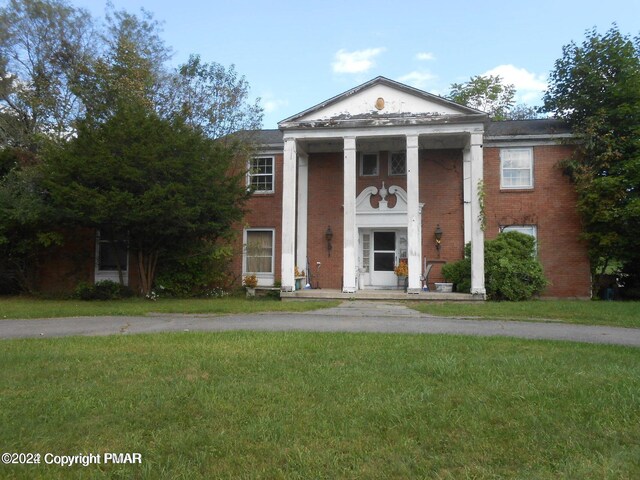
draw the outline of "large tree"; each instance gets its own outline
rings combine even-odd
[[[582,216],[594,274],[603,273],[613,260],[625,263],[637,262],[640,257],[640,145],[640,37],[632,38],[622,34],[615,25],[603,35],[594,30],[588,31],[585,40],[579,45],[573,42],[563,47],[563,56],[557,60],[549,80],[549,88],[544,97],[544,108],[558,117],[566,120],[580,139],[573,157],[564,162],[564,166],[575,182],[578,195],[578,208]]]
[[[227,236],[233,223],[242,219],[244,201],[249,194],[244,186],[243,175],[230,175],[237,150],[233,145],[212,141],[180,119],[165,120],[141,103],[121,107],[103,123],[84,122],[80,124],[77,137],[65,148],[52,155],[46,165],[45,187],[60,223],[69,227],[84,226],[99,229],[111,238],[126,237],[140,274],[140,283],[143,293],[150,293],[158,263],[184,245],[194,244],[201,239],[214,240]]]
[[[238,74],[233,65],[228,68],[214,62],[205,64],[198,55],[191,55],[186,64],[180,66],[174,78],[173,90],[169,92],[173,101],[167,101],[165,105],[186,118],[188,123],[200,129],[210,138],[220,138],[242,130],[248,131],[261,128],[263,113],[258,99],[251,103],[249,97],[249,85],[245,77]]]
[[[161,38],[158,24],[148,12],[137,15],[111,9],[100,34],[92,37],[93,21],[85,12],[72,8],[62,0],[12,0],[0,12],[3,28],[0,34],[0,257],[19,259],[24,267],[42,245],[58,240],[51,227],[93,227],[114,238],[126,236],[140,270],[143,292],[150,291],[158,264],[170,251],[182,253],[212,244],[229,233],[231,223],[239,220],[247,193],[244,183],[247,156],[251,150],[242,136],[214,142],[215,138],[242,128],[259,128],[263,109],[248,102],[248,83],[234,69],[201,62],[195,55],[179,72],[167,67],[170,51]],[[94,48],[87,48],[91,39],[95,40]]]
[[[515,88],[513,84],[504,84],[501,76],[482,76],[478,75],[470,78],[468,82],[451,84],[450,94],[446,97],[457,103],[486,112],[492,118],[498,120],[503,120],[507,118],[507,113],[514,104]]]
[[[43,139],[61,141],[68,139],[73,133],[73,123],[83,111],[83,106],[72,90],[79,71],[86,63],[91,55],[93,38],[92,22],[88,13],[83,10],[74,8],[62,1],[52,0],[10,0],[6,6],[0,9],[0,109],[0,147],[7,146],[25,148],[35,152],[40,148]]]

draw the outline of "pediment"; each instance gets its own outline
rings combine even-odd
[[[378,77],[373,80],[287,119],[282,121],[281,125],[293,122],[298,123],[304,123],[358,118],[419,117],[430,116],[434,117],[472,115],[482,115],[483,112],[457,104],[445,99],[382,77]]]

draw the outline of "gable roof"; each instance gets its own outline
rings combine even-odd
[[[279,122],[279,127],[283,128],[321,121],[331,120],[336,121],[351,119],[380,118],[417,117],[468,116],[486,118],[487,114],[478,110],[458,104],[446,99],[389,79],[385,77],[380,76]]]

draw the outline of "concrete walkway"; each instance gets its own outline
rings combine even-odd
[[[401,304],[381,302],[349,301],[333,308],[303,313],[279,313],[245,314],[223,316],[203,315],[160,314],[141,317],[110,316],[106,317],[83,317],[0,321],[0,338],[55,337],[78,335],[84,336],[189,331],[220,331],[241,330],[274,331],[361,332],[432,334],[451,334],[485,336],[500,336],[533,339],[561,340],[592,343],[613,344],[640,347],[640,329],[613,327],[574,325],[551,322],[532,322],[442,318],[419,313]]]

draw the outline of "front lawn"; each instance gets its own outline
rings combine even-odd
[[[626,347],[508,339],[418,335],[223,332],[3,341],[0,353],[0,440],[1,451],[63,455],[141,452],[142,465],[98,465],[63,467],[52,465],[0,465],[0,476],[11,478],[169,478],[532,478],[629,479],[640,477],[640,350]]]
[[[513,302],[432,303],[428,302],[419,303],[411,302],[409,306],[423,313],[439,316],[462,317],[474,317],[488,319],[545,320],[551,320],[577,324],[601,325],[640,328],[640,302],[598,301],[563,300],[537,300],[533,301]]]
[[[311,302],[282,302],[277,299],[267,298],[260,298],[228,297],[208,299],[173,299],[161,298],[155,301],[138,298],[108,301],[54,300],[50,300],[27,297],[0,297],[0,319],[67,317],[80,316],[130,315],[135,316],[153,313],[217,314],[251,313],[275,311],[299,312],[336,306],[339,302],[323,301]]]

